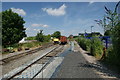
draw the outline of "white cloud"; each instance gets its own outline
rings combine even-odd
[[[40,29],[32,29],[35,31],[40,31]]]
[[[89,4],[90,5],[94,3],[94,1],[90,1]]]
[[[20,15],[25,16],[26,14],[26,13],[23,9],[17,8],[11,8],[12,11],[19,14]]]
[[[47,15],[57,16],[61,16],[66,14],[66,11],[65,10],[67,6],[64,4],[63,5],[58,8],[59,9],[55,8],[56,9],[50,8],[43,8],[41,9],[49,14]]]
[[[50,27],[48,25],[44,24],[35,24],[37,23],[30,25],[33,27]]]

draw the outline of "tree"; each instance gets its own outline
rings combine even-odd
[[[110,56],[114,62],[112,63],[114,63],[119,66],[120,66],[120,61],[119,63],[120,59],[120,54],[119,49],[120,51],[120,44],[119,46],[120,42],[120,21],[115,27],[114,29],[113,27],[112,35],[113,33],[112,39],[113,47],[113,51]]]
[[[105,6],[106,14],[106,16],[108,20],[108,25],[110,26],[108,26],[110,31],[106,32],[106,34],[110,32],[112,41],[112,47],[108,49],[108,54],[109,54],[107,58],[108,60],[109,62],[110,60],[110,63],[114,64],[120,67],[120,61],[119,63],[120,59],[120,54],[119,49],[120,51],[120,44],[119,46],[120,42],[120,22],[118,18],[119,13],[118,15],[117,10],[118,6],[120,3],[120,1],[119,1],[116,6],[114,10],[115,11],[112,11]]]
[[[27,29],[25,29],[23,24],[25,23],[25,22],[21,16],[20,16],[16,13],[12,12],[12,11],[10,8],[9,10],[3,11],[2,14],[2,43],[4,47],[7,45],[9,45],[17,43],[24,37],[26,37],[25,30]]]
[[[111,35],[111,31],[110,30],[106,30],[104,34],[106,36],[110,36]]]
[[[106,17],[104,16],[103,20],[93,20],[98,23],[97,24],[101,26],[104,30],[104,34],[107,29],[108,28],[106,22]]]
[[[44,41],[49,42],[51,38],[51,35],[44,35]]]
[[[108,26],[109,30],[111,30],[118,24],[119,18],[118,20],[118,15],[116,11],[117,5],[118,5],[117,3],[115,10],[113,11],[109,9],[105,6],[106,16],[107,20],[108,18],[108,24],[109,22]]]
[[[52,37],[59,38],[60,38],[61,34],[61,32],[59,31],[57,31],[53,33],[52,36]]]
[[[32,37],[27,37],[26,40],[36,40],[36,37],[34,36],[30,36]]]
[[[38,34],[37,32],[36,39],[37,40],[41,42],[44,42],[44,36],[42,32],[44,30],[40,30],[40,32]]]
[[[2,44],[2,28],[0,26],[0,47]]]
[[[120,61],[120,52],[119,51],[120,50],[120,45],[119,44],[120,44],[120,20],[116,20],[116,22],[115,22],[116,24],[113,23],[112,34],[113,36],[112,36],[112,43],[113,43],[113,53],[111,53],[111,56],[110,55],[111,58],[114,62],[113,63],[120,67],[120,62],[119,61]],[[115,8],[115,10],[114,13],[116,13],[115,18],[112,19],[115,19],[117,17],[117,19],[118,19],[118,16],[119,14],[117,14],[116,10],[117,10],[117,8],[120,3],[120,1],[117,4]],[[114,22],[114,21],[113,21]],[[120,71],[120,70],[119,71]]]
[[[113,28],[115,28],[113,27],[117,25],[119,20],[118,17],[117,10],[119,3],[120,5],[120,0],[116,5],[114,11],[113,11],[109,9],[105,6],[104,9],[105,7],[106,16],[105,14],[103,20],[95,20],[95,22],[98,22],[96,23],[103,27],[104,31],[105,34],[106,30],[112,31]],[[108,23],[108,24],[105,23],[109,22]]]

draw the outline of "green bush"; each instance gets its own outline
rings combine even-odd
[[[98,58],[100,58],[102,55],[103,51],[103,47],[102,42],[99,38],[95,37],[92,39],[78,38],[77,41],[79,45],[80,45],[83,50],[87,50],[87,51],[92,52],[90,53]],[[93,51],[91,51],[91,50],[92,50]]]
[[[51,39],[51,35],[44,35],[44,42],[49,42]]]
[[[44,37],[43,33],[37,33],[36,38],[37,41],[44,42]]]
[[[113,51],[113,47],[112,46],[108,48],[106,52],[106,56],[107,55],[105,60],[109,63],[113,64],[114,62],[114,55],[115,55]]]
[[[97,57],[100,58],[101,57],[103,52],[103,48],[102,41],[98,38],[93,38],[92,41],[92,54]]]
[[[78,38],[77,43],[78,41],[78,43],[81,47],[84,51],[85,50],[90,51],[90,44],[91,46],[90,42],[92,42],[88,39],[82,38]]]
[[[32,37],[28,37],[24,40],[36,40],[36,37],[34,36]]]
[[[43,35],[43,33],[41,32],[39,33],[37,33],[36,38],[37,41],[42,42],[49,42],[51,38],[51,35]]]
[[[107,58],[110,63],[111,61],[111,63],[116,65],[119,66],[120,66],[120,61],[119,63],[120,59],[120,50],[119,52],[120,48],[120,22],[113,28],[112,33],[112,38],[113,48],[109,50],[108,51],[108,58]]]

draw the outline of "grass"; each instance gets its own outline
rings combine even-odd
[[[21,44],[20,45],[19,47],[24,48],[29,48],[38,47],[43,43],[39,42],[35,42],[37,41],[33,42]]]
[[[20,48],[23,50],[25,50],[25,48],[34,48],[41,47],[39,46],[46,44],[44,43],[49,43],[47,42],[42,42],[34,41],[32,42],[25,43],[15,44],[7,47],[7,48],[11,47],[14,48],[9,50],[11,51],[7,52],[2,52],[3,54],[7,54],[14,51],[17,52],[19,47]]]

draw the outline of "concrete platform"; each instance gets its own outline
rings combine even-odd
[[[52,78],[101,78],[98,74],[94,72],[94,69],[87,61],[79,51],[80,50],[76,50],[78,49],[76,45],[75,44],[74,49],[73,51],[69,50],[67,52],[65,56],[64,55],[64,59],[62,63],[59,67],[54,73],[52,76]]]
[[[51,63],[40,73],[34,78],[51,78],[52,75],[60,64],[61,64],[64,58],[62,57],[55,57]]]

